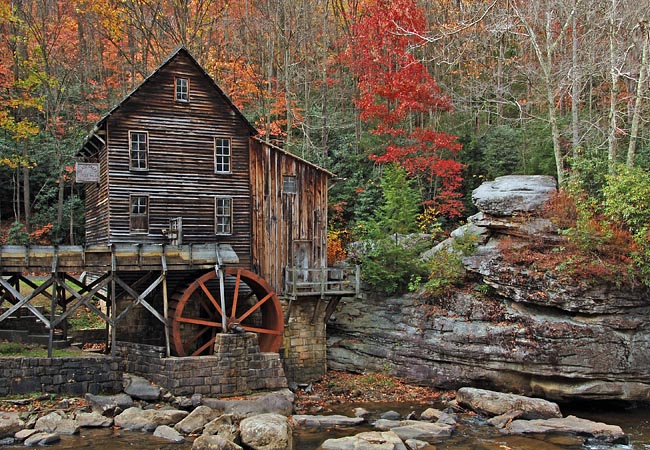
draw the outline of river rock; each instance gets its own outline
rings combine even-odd
[[[78,434],[80,426],[76,421],[63,416],[56,412],[52,412],[39,418],[36,422],[34,429],[39,432],[63,434],[64,435],[71,435]]]
[[[13,437],[13,435],[24,427],[24,421],[20,417],[18,413],[12,412],[8,412],[0,411],[0,439],[8,437]]]
[[[437,423],[423,422],[409,424],[392,428],[390,430],[399,436],[402,440],[413,439],[430,441],[451,436],[454,429],[454,427],[450,425]]]
[[[238,400],[225,400],[210,398],[202,398],[203,404],[226,414],[232,414],[239,417],[247,417],[260,414],[273,413],[289,416],[292,414],[293,408],[294,394],[288,389],[283,389],[275,392],[250,395],[246,399]]]
[[[415,439],[408,439],[404,442],[408,449],[411,450],[419,450],[424,449],[431,446],[428,442]]]
[[[230,441],[237,443],[240,441],[240,433],[238,428],[232,415],[224,414],[207,423],[203,429],[203,434],[210,435],[218,435]]]
[[[499,176],[493,181],[483,183],[472,192],[472,201],[480,211],[497,216],[510,216],[539,210],[557,189],[557,183],[553,177],[537,175],[523,176]]]
[[[387,431],[393,428],[408,425],[420,423],[419,421],[413,420],[400,420],[382,419],[378,419],[372,424],[374,428],[379,429],[377,430]]]
[[[562,417],[558,404],[543,399],[526,397],[524,396],[466,387],[464,387],[458,390],[456,399],[459,405],[468,407],[478,413],[490,416],[496,416],[504,414],[508,412],[517,410],[522,412],[520,417],[524,419],[533,419],[556,418]]]
[[[427,409],[423,411],[420,415],[420,420],[432,422],[430,421],[436,421],[444,414],[441,410],[433,408],[427,408]]]
[[[29,447],[50,445],[60,441],[61,437],[55,433],[37,432],[26,438],[24,442],[24,446]]]
[[[363,417],[349,417],[341,415],[293,415],[291,418],[292,425],[297,428],[307,427],[316,428],[328,428],[335,427],[356,426],[366,421]]]
[[[506,427],[509,423],[523,415],[523,411],[519,410],[513,410],[503,414],[490,418],[487,422],[488,424],[494,427],[502,429]]]
[[[572,416],[564,418],[559,418],[528,420],[516,420],[510,423],[504,430],[510,433],[521,434],[560,433],[567,433],[591,437],[598,440],[610,443],[628,443],[628,438],[619,426],[606,424]]]
[[[81,428],[104,427],[109,427],[113,425],[113,419],[109,417],[104,416],[97,412],[85,413],[87,412],[79,412],[75,414],[75,420]]]
[[[372,431],[360,433],[354,436],[350,436],[336,439],[327,439],[321,446],[321,450],[407,450],[407,448],[398,435],[391,431]]]
[[[106,416],[113,417],[113,416],[134,405],[134,401],[129,395],[122,393],[115,395],[106,396],[87,393],[85,396],[86,400],[90,403],[92,410]]]
[[[197,438],[193,443],[192,450],[242,450],[242,447],[220,436],[210,435],[202,435]]]
[[[167,425],[161,425],[156,428],[153,433],[154,436],[170,441],[179,443],[184,441],[185,439],[183,435],[173,428]]]
[[[401,416],[398,412],[391,410],[385,412],[381,414],[380,418],[382,419],[391,420],[398,420],[402,417]]]
[[[144,378],[130,374],[124,374],[123,378],[124,390],[125,393],[134,398],[146,401],[157,401],[160,399],[162,391],[160,387],[154,385]]]
[[[292,430],[288,418],[280,414],[268,413],[249,417],[242,420],[240,424],[241,440],[244,445],[254,450],[284,450],[292,448]]]
[[[126,430],[137,431],[135,430],[152,431],[161,425],[174,425],[187,416],[189,412],[173,409],[164,409],[160,410],[152,409],[146,410],[136,407],[131,407],[115,417],[114,421],[115,425]]]
[[[205,405],[201,405],[196,408],[186,417],[174,426],[175,430],[186,435],[196,433],[200,433],[205,425],[222,414]]]
[[[38,432],[37,431],[33,429],[24,429],[15,433],[14,438],[17,442],[22,442],[34,434]],[[0,446],[2,445],[1,443]]]

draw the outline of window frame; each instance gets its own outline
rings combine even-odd
[[[183,103],[190,103],[190,82],[189,78],[185,77],[177,76],[174,83],[174,98],[176,102]],[[185,82],[185,88],[183,93],[182,82]],[[185,98],[182,97],[184,92]]]
[[[214,149],[213,153],[214,155],[214,173],[219,174],[228,174],[232,173],[232,139],[224,137],[214,137],[213,143]],[[226,148],[222,145],[217,144],[218,141],[224,142],[228,143],[227,149],[227,153],[218,153],[218,150],[222,150]]]
[[[233,197],[229,196],[216,196],[214,202],[214,229],[215,235],[229,236],[233,234]],[[220,210],[225,207],[219,204],[220,201],[228,201],[228,214],[220,214]],[[220,222],[220,218],[227,218],[227,224]],[[227,225],[227,229],[219,229],[224,226]]]
[[[296,175],[292,174],[285,174],[283,176],[282,193],[289,195],[296,195],[298,192],[298,180]]]
[[[133,234],[148,234],[150,227],[149,221],[150,215],[150,196],[147,194],[129,194],[129,232]],[[144,204],[145,209],[145,213],[134,212],[134,199],[144,199],[146,203]],[[141,217],[147,219],[143,222],[146,222],[146,228],[134,228],[134,218]],[[138,203],[138,208],[142,207],[142,204]]]
[[[149,162],[149,148],[150,144],[149,133],[148,131],[140,130],[129,130],[128,134],[129,148],[129,170],[134,171],[148,171],[149,169],[148,160]],[[133,146],[135,142],[134,137],[136,135],[145,135],[145,142],[144,140],[145,147],[143,150],[139,148],[136,151],[139,153],[144,153],[144,159],[134,159],[134,150]],[[139,162],[144,161],[144,165],[142,168],[139,163],[138,165],[134,164],[135,160]],[[139,139],[137,142],[140,143]]]

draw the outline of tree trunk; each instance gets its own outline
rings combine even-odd
[[[634,164],[636,151],[636,147],[639,136],[639,126],[642,110],[642,106],[645,89],[649,61],[648,56],[650,44],[650,31],[642,21],[639,25],[643,36],[642,43],[642,56],[636,88],[636,97],[632,117],[632,121],[630,131],[630,137],[627,155],[627,165],[631,168]]]
[[[578,56],[578,40],[577,17],[577,12],[575,9],[575,0],[573,1],[574,9],[574,13],[572,19],[572,103],[571,107],[572,115],[572,145],[573,159],[577,160],[579,153],[580,140],[579,123],[580,87],[579,89],[580,78]]]
[[[619,78],[618,69],[616,65],[615,44],[616,35],[615,18],[616,4],[618,0],[611,0],[611,4],[609,34],[609,52],[610,74],[611,90],[610,88],[608,122],[609,122],[608,143],[608,154],[609,172],[613,173],[615,169],[617,154],[617,116],[616,112],[617,104],[617,98],[619,90],[618,82]]]

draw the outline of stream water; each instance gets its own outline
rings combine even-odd
[[[618,406],[595,404],[597,405],[563,406],[562,411],[565,416],[571,414],[588,419],[621,426],[631,439],[631,444],[613,446],[594,443],[583,444],[581,439],[568,436],[544,436],[528,437],[503,435],[497,430],[488,426],[475,417],[461,416],[458,427],[451,437],[437,442],[429,449],[446,450],[599,450],[609,449],[650,450],[650,408],[638,408],[630,409]],[[57,450],[71,449],[132,450],[190,450],[192,445],[190,441],[176,445],[154,437],[149,433],[133,432],[109,429],[84,429],[79,436],[63,436],[61,442],[52,448]],[[325,439],[353,435],[365,431],[371,431],[371,426],[344,429],[311,431],[298,430],[294,434],[294,450],[317,450]],[[352,415],[353,408],[359,406],[363,407],[372,413],[371,419],[377,419],[384,411],[393,410],[405,415],[412,411],[418,413],[430,406],[441,407],[438,405],[373,403],[369,404],[340,405],[323,414],[339,414]],[[2,448],[11,449],[25,448],[21,446],[10,446]]]

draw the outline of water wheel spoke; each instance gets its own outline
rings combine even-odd
[[[211,327],[203,327],[192,337],[186,342],[186,347],[190,347],[191,346],[201,338],[207,332],[215,329]]]
[[[280,330],[271,329],[255,327],[246,325],[240,324],[243,329],[250,332],[273,335],[282,335],[282,331]]]
[[[211,339],[192,353],[191,356],[197,356],[203,353],[204,351],[212,346],[213,348],[216,338],[217,337],[212,337]]]
[[[217,302],[203,282],[202,280],[198,280],[198,283],[202,290],[215,308],[219,313],[221,315],[223,315],[220,304],[221,303]]]
[[[219,322],[211,321],[203,319],[192,318],[186,317],[179,317],[174,320],[182,323],[186,323],[216,328],[221,328],[222,324]]]
[[[234,291],[233,298],[233,300],[231,312],[231,319],[235,319],[236,314],[239,291],[241,280],[241,269],[238,269],[237,271]]]
[[[241,316],[237,318],[237,321],[240,322],[244,321],[246,318],[256,311],[266,302],[273,296],[273,293],[268,293],[268,294],[255,304],[247,311]]]

